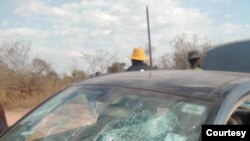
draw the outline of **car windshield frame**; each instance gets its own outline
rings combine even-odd
[[[90,89],[95,90],[95,89],[99,90],[101,89],[104,93],[111,94],[111,97],[109,96],[109,101],[113,102],[111,98],[114,97],[119,94],[116,93],[118,92],[122,95],[126,95],[126,91],[133,92],[135,93],[131,94],[131,95],[135,96],[139,96],[147,98],[152,98],[156,97],[158,99],[169,99],[178,101],[182,102],[184,101],[187,103],[196,104],[200,105],[205,106],[207,111],[206,115],[202,124],[205,124],[209,118],[210,115],[207,113],[211,112],[212,103],[208,101],[204,101],[202,100],[185,97],[173,95],[171,94],[158,92],[147,90],[138,89],[130,88],[123,88],[107,86],[106,86],[84,85],[86,86],[71,86],[53,96],[45,102],[39,106],[27,115],[17,123],[13,126],[4,134],[0,137],[0,139],[14,139],[12,138],[16,136],[12,134],[15,130],[19,130],[22,131],[18,128],[24,128],[23,125],[25,125],[25,128],[29,128],[33,127],[40,121],[44,118],[46,114],[47,114],[53,111],[44,111],[40,109],[46,109],[50,107],[50,108],[54,106],[54,109],[58,109],[56,107],[57,104],[61,105],[63,102],[59,100],[57,100],[58,104],[55,103],[56,99],[68,99],[74,95],[73,93],[77,91],[77,89]],[[178,138],[182,138],[177,135],[177,136],[173,134],[171,137]],[[36,119],[33,121],[31,122],[30,123],[28,119]],[[98,95],[97,93],[97,95],[93,97],[97,99]],[[106,101],[107,103],[107,99],[101,99],[104,101]],[[40,116],[40,118],[34,118],[38,116]],[[26,132],[25,134],[32,134],[30,133]]]

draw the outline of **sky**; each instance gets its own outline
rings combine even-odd
[[[86,71],[87,65],[81,57],[81,52],[93,54],[98,50],[103,50],[107,51],[111,54],[116,54],[121,62],[125,62],[129,65],[129,57],[134,47],[144,47],[148,45],[147,34],[147,28],[145,10],[147,5],[149,6],[152,46],[156,47],[153,56],[157,57],[165,53],[174,51],[168,43],[178,35],[185,34],[189,36],[196,35],[200,37],[200,40],[208,40],[215,44],[248,39],[250,38],[250,19],[249,12],[250,0],[0,0],[0,42],[15,40],[25,40],[31,43],[32,53],[50,62],[53,68],[60,73],[69,73],[73,66]]]

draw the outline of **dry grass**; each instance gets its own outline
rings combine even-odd
[[[41,95],[37,94],[39,95],[34,95],[24,98],[17,98],[19,97],[8,99],[6,102],[5,108],[8,109],[14,109],[18,108],[25,109],[30,109],[34,107],[43,101],[49,96],[47,95]]]
[[[0,91],[0,101],[3,105],[5,109],[9,111],[13,110],[24,109],[31,109],[33,108],[42,102],[46,99],[51,96],[57,91],[60,89],[58,88],[50,88],[52,89],[47,89],[47,92],[36,93],[29,96],[25,95],[26,96],[16,93],[18,94],[12,93],[12,94],[7,96],[6,92]]]
[[[51,95],[45,94],[35,94],[31,96],[29,96],[24,98],[16,95],[13,95],[13,97],[9,97],[3,96],[1,97],[2,101],[3,104],[5,109],[9,110],[14,109],[30,109],[34,107],[49,97]]]

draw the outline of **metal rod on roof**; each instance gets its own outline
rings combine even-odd
[[[151,43],[150,29],[149,18],[149,13],[148,6],[146,7],[147,19],[147,23],[148,33],[148,37],[149,49],[150,63],[151,68],[153,66],[152,57]]]

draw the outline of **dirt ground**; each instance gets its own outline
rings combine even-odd
[[[12,125],[17,121],[29,111],[29,109],[18,109],[20,110],[15,110],[7,111],[9,110],[5,111],[5,112],[8,124],[10,127]]]

